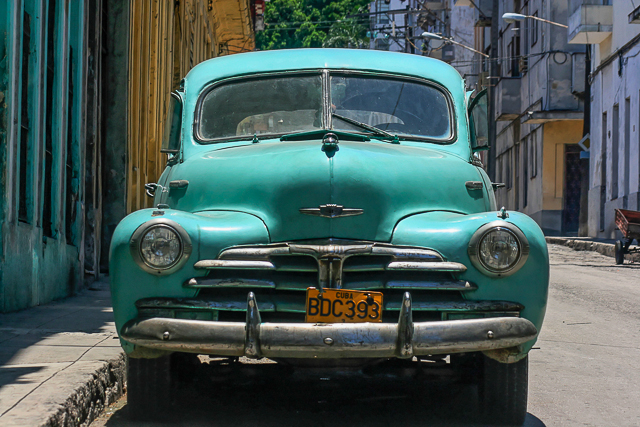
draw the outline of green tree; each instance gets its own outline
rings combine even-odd
[[[264,17],[266,25],[265,31],[256,33],[256,45],[261,50],[308,47],[365,47],[368,42],[366,34],[368,24],[367,17],[351,18],[345,18],[349,15],[366,12],[369,1],[365,0],[272,0],[266,3]]]
[[[368,37],[366,37],[366,30],[363,26],[352,20],[346,20],[335,23],[330,29],[327,36],[322,45],[324,47],[353,48],[363,48],[367,46],[369,41]]]

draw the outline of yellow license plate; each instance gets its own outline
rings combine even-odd
[[[382,322],[382,312],[383,294],[379,292],[359,291],[339,289],[324,289],[321,294],[317,288],[308,288],[306,296],[306,322],[315,323],[346,323],[369,322]]]

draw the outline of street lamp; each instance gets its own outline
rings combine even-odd
[[[426,39],[443,41],[444,43],[448,43],[453,44],[474,52],[479,54],[487,58],[490,56],[488,55],[456,41],[451,38],[444,37],[440,35],[433,33],[427,32],[423,32],[421,36]]]
[[[536,16],[518,14],[516,13],[503,13],[502,18],[508,23],[514,23],[518,21],[523,21],[528,18],[544,22],[550,24],[558,26],[564,28],[568,28],[568,26],[551,21],[540,18]]]

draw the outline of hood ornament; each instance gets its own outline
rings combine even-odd
[[[334,218],[352,216],[360,215],[364,213],[363,209],[355,208],[345,208],[341,205],[333,204],[327,204],[325,205],[321,205],[317,208],[303,208],[299,209],[300,213],[304,214],[329,218]]]
[[[324,148],[331,149],[336,149],[339,142],[338,137],[335,133],[330,132],[325,134],[322,141],[323,145]]]
[[[338,137],[335,133],[329,132],[324,135],[322,142],[322,146],[321,150],[326,154],[328,158],[332,158],[339,149],[338,144],[339,142]]]

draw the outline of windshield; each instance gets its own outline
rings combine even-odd
[[[268,134],[281,134],[319,129],[323,128],[322,113],[322,78],[320,74],[312,76],[282,76],[233,82],[216,87],[205,95],[202,103],[199,128],[200,138],[206,140],[222,138]]]
[[[394,134],[418,136],[433,139],[448,139],[451,135],[451,122],[449,109],[446,97],[440,90],[424,84],[408,81],[382,78],[351,76],[331,76],[331,107],[335,117],[345,117]],[[347,121],[334,119],[332,124],[334,130],[353,130],[358,128]]]
[[[246,138],[263,135],[281,135],[325,129],[330,129],[379,136],[435,140],[445,142],[451,139],[453,133],[450,104],[444,92],[438,88],[428,84],[399,78],[379,77],[351,74],[328,74],[323,75],[281,75],[231,81],[214,87],[204,94],[201,101],[197,129],[198,139],[204,142],[235,138]],[[326,87],[330,87],[329,102],[323,104],[323,78],[328,80]],[[330,122],[326,124],[323,117],[329,117]],[[323,114],[323,108],[331,109]]]

